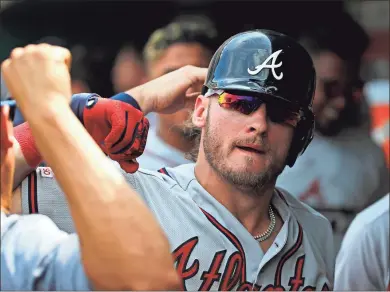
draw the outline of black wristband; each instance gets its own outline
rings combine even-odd
[[[111,97],[110,99],[118,100],[126,103],[131,105],[140,111],[142,111],[138,103],[133,97],[126,93],[122,92],[122,93],[117,94]]]

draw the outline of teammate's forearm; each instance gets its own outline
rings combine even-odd
[[[142,89],[142,85],[141,85],[131,89],[130,89],[123,93],[125,93],[129,95],[134,98],[137,102],[141,110],[144,114],[145,116],[149,113],[153,111],[153,105],[152,100],[146,98],[148,97],[143,96]]]
[[[100,283],[109,277],[113,282],[111,287],[104,286],[99,288],[107,288],[116,287],[119,282],[133,285],[122,288],[135,290],[142,289],[148,290],[157,287],[164,289],[175,289],[177,277],[176,273],[169,270],[173,267],[173,261],[170,254],[168,241],[154,218],[135,191],[129,187],[120,172],[98,147],[66,104],[61,105],[57,104],[53,106],[46,105],[39,115],[35,113],[30,115],[26,113],[26,118],[29,122],[37,145],[44,158],[53,169],[57,179],[67,196],[75,226],[80,238],[82,251],[87,273]],[[150,262],[148,272],[139,267],[146,266],[144,261],[150,259],[150,254],[155,254],[154,262]],[[166,267],[161,270],[162,265]]]

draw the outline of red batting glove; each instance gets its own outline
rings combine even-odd
[[[125,171],[132,173],[138,170],[139,164],[135,159],[141,155],[145,148],[147,136],[149,128],[149,121],[144,117],[143,113],[127,103],[115,100],[103,98],[96,96],[91,96],[87,102],[83,114],[83,122],[85,127],[89,133],[99,145],[104,152],[112,159],[118,162]]]

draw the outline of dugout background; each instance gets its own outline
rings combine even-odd
[[[344,11],[355,11],[355,19],[360,20],[364,15],[359,12],[368,10],[363,4],[375,4],[379,12],[387,9],[379,2],[387,2],[388,7],[388,1],[258,1],[222,1],[208,0],[144,1],[58,0],[0,0],[0,61],[3,61],[14,47],[37,42],[49,36],[58,38],[56,43],[69,48],[77,44],[83,44],[91,54],[96,53],[100,59],[96,68],[97,81],[95,91],[107,96],[112,94],[112,86],[108,75],[118,49],[125,43],[132,42],[140,51],[152,31],[165,25],[179,14],[204,14],[211,18],[215,23],[219,32],[220,43],[232,35],[240,31],[256,28],[264,28],[276,30],[295,37],[303,30],[315,26],[320,23],[331,23],[337,28],[334,33],[340,33],[340,38],[345,45],[354,45],[355,36],[342,34]],[[376,40],[372,46],[376,51],[369,50],[367,57],[371,63],[381,58],[388,59],[388,41],[379,44]],[[379,39],[388,38],[389,27],[383,28],[383,21],[382,27],[374,28],[373,37]],[[377,22],[380,17],[371,13],[371,19],[367,23]],[[383,67],[379,66],[382,75],[388,79],[388,68],[383,71]]]

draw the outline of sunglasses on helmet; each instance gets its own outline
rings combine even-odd
[[[268,97],[266,95],[262,96],[253,96],[241,95],[235,94],[220,90],[212,90],[210,89],[206,92],[205,97],[209,97],[213,95],[218,95],[218,104],[222,107],[229,110],[234,110],[239,112],[245,115],[249,115],[254,112],[261,107],[261,105],[265,103],[267,106],[267,115],[271,122],[282,124],[287,124],[296,127],[299,122],[303,117],[303,112],[295,107],[295,109],[291,106],[282,101],[278,101],[275,99],[272,100]]]

